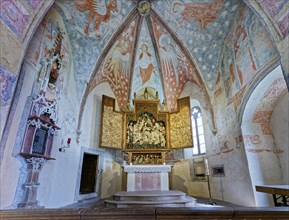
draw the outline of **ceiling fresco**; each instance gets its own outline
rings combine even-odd
[[[218,70],[218,65],[221,48],[235,14],[238,9],[240,4],[240,0],[190,0],[178,1],[169,0],[165,1],[154,1],[153,6],[157,13],[164,18],[172,30],[174,30],[192,54],[207,84],[209,90],[213,90]]]
[[[206,90],[213,91],[219,66],[219,58],[224,41],[235,14],[240,5],[240,0],[167,0],[161,1],[155,0],[150,2],[133,0],[129,1],[108,0],[102,1],[93,0],[75,1],[66,0],[56,2],[55,7],[63,17],[69,35],[73,56],[75,79],[77,83],[79,98],[88,93],[97,85],[103,82],[108,82],[116,96],[120,107],[124,107],[127,100],[132,98],[134,93],[146,87],[154,87],[159,93],[159,99],[165,99],[168,105],[173,109],[186,82],[190,81]]]
[[[84,89],[89,80],[90,75],[103,49],[126,16],[127,16],[135,5],[135,3],[131,1],[115,1],[117,0],[99,1],[94,0],[78,1],[65,0],[63,1],[57,1],[54,7],[62,14],[70,40],[73,56],[75,81],[77,81],[77,87],[79,98],[81,98]]]
[[[139,91],[147,87],[157,88],[160,100],[164,100],[163,86],[162,81],[162,77],[159,70],[159,64],[158,64],[151,37],[148,28],[147,23],[145,19],[143,19],[142,24],[140,31],[136,55],[132,81],[131,86],[132,91]],[[132,92],[129,99],[133,99],[133,92]]]
[[[126,106],[128,98],[127,95],[129,92],[129,88],[132,69],[131,68],[132,58],[133,54],[135,37],[136,31],[136,22],[133,20],[121,34],[120,34],[112,47],[102,63],[102,64],[89,87],[90,91],[96,86],[103,82],[107,82],[110,86],[116,97],[120,108],[122,109]]]

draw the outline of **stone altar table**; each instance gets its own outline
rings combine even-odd
[[[127,174],[127,191],[142,191],[161,190],[159,191],[169,190],[169,184],[168,173],[171,172],[171,166],[169,165],[124,165],[124,170]]]

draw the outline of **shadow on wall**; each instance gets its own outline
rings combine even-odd
[[[173,177],[173,188],[174,190],[178,190],[186,193],[188,192],[188,188],[186,187],[184,183],[185,181],[184,179],[179,176],[175,175]]]
[[[118,172],[114,172],[112,178],[109,182],[110,186],[108,189],[108,193],[112,195],[117,192],[121,190],[121,182],[120,175],[118,175]]]

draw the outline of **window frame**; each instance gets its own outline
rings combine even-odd
[[[192,124],[195,124],[192,127],[192,132],[193,140],[197,139],[197,143],[193,142],[193,156],[202,156],[206,154],[206,148],[205,137],[205,133],[203,121],[202,112],[201,108],[199,106],[195,106],[191,108],[191,118]],[[201,145],[203,144],[205,145],[204,152],[201,151]],[[201,134],[203,137],[204,142],[200,143],[200,138]],[[198,123],[198,119],[201,119],[202,122],[200,126]],[[194,154],[194,148],[197,147],[197,152],[198,153]],[[200,134],[200,128],[202,128],[203,132],[204,133]],[[195,109],[197,109],[197,112],[194,112]],[[197,135],[195,136],[194,137],[194,132]]]

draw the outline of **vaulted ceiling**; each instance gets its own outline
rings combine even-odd
[[[133,94],[147,87],[154,88],[158,91],[160,100],[166,100],[169,107],[173,108],[186,83],[190,82],[201,90],[206,97],[213,90],[218,73],[219,59],[224,41],[234,17],[243,1],[236,0],[154,0],[148,1],[126,0],[92,0],[76,1],[67,0],[56,2],[54,6],[60,13],[64,20],[72,49],[75,75],[79,97],[89,94],[97,85],[105,82],[109,84],[117,99],[120,108],[124,107],[129,99],[133,99]]]

